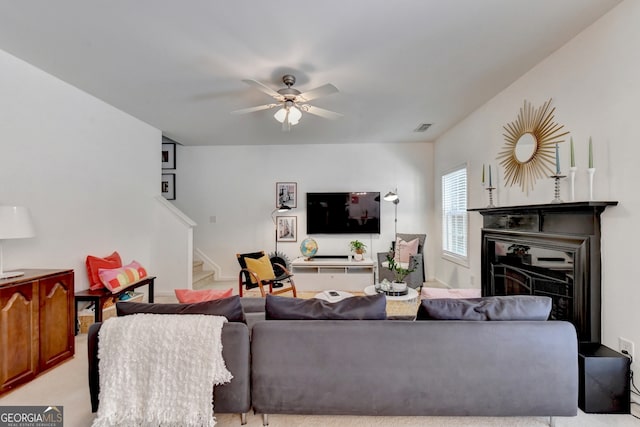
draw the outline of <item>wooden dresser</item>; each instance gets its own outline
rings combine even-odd
[[[0,396],[19,385],[28,382],[40,374],[74,355],[75,350],[74,331],[74,271],[69,270],[26,269],[23,276],[0,280]]]

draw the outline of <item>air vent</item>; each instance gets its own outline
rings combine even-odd
[[[413,132],[424,132],[432,125],[427,123],[421,123],[423,124],[419,124],[417,128],[413,130],[415,131]]]

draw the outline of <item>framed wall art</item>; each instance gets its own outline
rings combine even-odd
[[[176,169],[176,143],[162,143],[162,169]]]
[[[293,182],[276,182],[276,207],[279,207],[283,205],[292,208],[297,208],[297,183]]]
[[[297,216],[277,216],[276,219],[277,228],[276,233],[277,242],[297,242]]]
[[[161,194],[168,200],[175,200],[176,196],[175,179],[175,174],[171,173],[163,174],[162,173],[161,190]]]

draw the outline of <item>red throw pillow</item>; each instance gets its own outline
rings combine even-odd
[[[193,303],[216,300],[231,297],[234,289],[230,288],[226,290],[202,289],[204,290],[176,289],[174,290],[176,297],[180,303]]]
[[[90,255],[86,256],[86,265],[90,288],[92,290],[104,289],[104,286],[99,277],[99,269],[113,269],[122,267],[122,263],[121,258],[118,252],[114,251],[112,254],[102,258]]]

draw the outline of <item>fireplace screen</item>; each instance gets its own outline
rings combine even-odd
[[[484,266],[483,295],[492,296],[515,295],[529,295],[546,296],[552,298],[552,308],[549,320],[566,320],[574,323],[578,331],[588,335],[589,322],[585,316],[588,306],[587,295],[582,289],[588,285],[583,275],[584,267],[580,262],[585,259],[585,249],[589,240],[554,236],[532,238],[525,233],[515,233],[503,236],[488,234],[484,236]]]
[[[573,318],[574,258],[573,253],[505,242],[495,241],[493,257],[491,264],[491,290],[493,295],[536,295],[552,297],[553,302],[550,320],[569,320]]]

